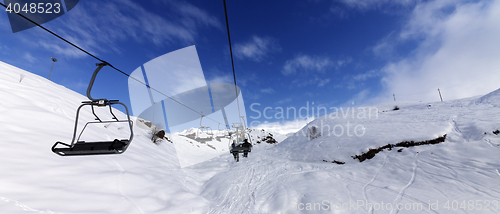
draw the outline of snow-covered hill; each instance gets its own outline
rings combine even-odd
[[[316,119],[294,135],[275,147],[259,154],[255,158],[233,168],[226,173],[214,176],[206,185],[205,194],[216,199],[212,208],[223,213],[292,213],[370,213],[500,213],[498,207],[500,192],[500,164],[497,159],[500,152],[500,137],[492,132],[500,129],[500,110],[496,104],[500,99],[500,89],[485,96],[446,102],[432,103],[409,102],[384,104],[372,107],[372,116],[363,116],[363,109],[344,109],[344,113],[329,115]],[[372,158],[361,163],[351,157],[388,144],[394,144],[404,141],[422,141],[436,138],[447,134],[445,143],[406,148],[385,149]],[[244,182],[236,182],[220,191],[224,177],[239,178]],[[322,135],[312,140],[307,133],[315,125]],[[216,193],[228,191],[230,196],[217,198]],[[345,164],[336,164],[331,161],[345,162]],[[395,105],[399,106],[399,110],[393,111]],[[344,127],[343,135],[339,130]]]
[[[174,143],[176,149],[176,153],[181,167],[188,167],[211,159],[224,154],[229,154],[230,139],[230,135],[235,133],[235,130],[200,130],[196,128],[192,128],[182,132],[169,135]],[[264,130],[259,130],[247,128],[246,132],[250,135],[250,141],[253,145],[253,151],[258,151],[272,147],[283,141],[286,137],[280,134],[268,132]]]
[[[188,197],[196,197],[184,192],[182,183],[186,180],[177,174],[171,174],[168,170],[177,170],[179,166],[174,147],[169,144],[155,145],[149,141],[146,130],[134,127],[135,139],[125,154],[117,155],[85,157],[61,157],[52,153],[51,148],[55,141],[70,142],[72,137],[76,108],[87,98],[49,81],[44,78],[0,62],[0,116],[1,120],[0,137],[0,213],[16,213],[35,212],[58,213],[136,213],[156,211],[166,209],[161,198],[166,194],[178,194]],[[111,140],[115,137],[127,136],[128,132],[124,125],[114,123],[105,128],[103,124],[89,128],[82,140]],[[95,120],[89,109],[82,111],[80,128],[88,121]],[[109,117],[109,110],[96,108],[97,114]],[[115,111],[117,118],[125,118],[123,113]],[[137,205],[147,201],[148,206],[142,207]],[[24,76],[21,82],[20,76]]]
[[[202,200],[202,197],[186,190],[191,184],[181,168],[208,160],[222,154],[230,155],[227,150],[228,140],[222,137],[222,142],[212,139],[204,143],[179,135],[168,136],[174,143],[165,141],[158,145],[153,144],[149,138],[149,130],[137,127],[140,123],[134,123],[135,138],[126,153],[118,155],[75,157],[61,157],[51,152],[52,145],[58,141],[70,143],[72,139],[76,108],[88,98],[36,75],[4,63],[0,61],[0,117],[1,121],[0,136],[0,213],[20,213],[34,211],[52,213],[185,213],[200,205],[176,204],[179,198]],[[82,141],[125,139],[130,135],[126,124],[112,123],[89,126],[81,137]],[[79,128],[83,127],[87,121],[95,121],[90,108],[81,110]],[[107,120],[111,118],[108,108],[96,108],[97,115]],[[114,113],[120,119],[125,119],[126,115],[115,109]],[[263,132],[253,136],[268,134]],[[210,144],[216,146],[211,149]]]
[[[165,141],[158,146],[150,142],[147,130],[134,126],[135,138],[126,153],[119,155],[76,157],[61,157],[52,153],[49,148],[57,141],[70,142],[72,134],[75,110],[85,97],[36,75],[0,62],[0,174],[0,213],[393,213],[500,213],[500,165],[498,157],[500,153],[500,136],[492,133],[500,128],[500,90],[484,96],[436,103],[411,102],[382,104],[367,109],[363,115],[363,109],[344,109],[335,114],[317,118],[293,136],[276,145],[262,144],[237,164],[226,150],[228,144],[217,140],[196,140],[189,136],[195,129],[170,137],[174,143]],[[371,159],[360,162],[350,157],[381,146],[407,141],[421,141],[433,139],[447,134],[445,143],[380,151]],[[129,134],[120,124],[98,125],[89,129],[86,139],[111,138]],[[270,133],[252,129],[253,138],[262,139]],[[321,135],[308,137],[307,132],[315,125]],[[91,112],[82,115],[82,121],[94,119]],[[97,109],[97,114],[108,115],[107,109]],[[210,159],[200,158],[194,154],[212,155]],[[331,163],[335,160],[346,164]],[[396,104],[400,110],[392,110]],[[116,111],[118,117],[125,116]],[[25,78],[20,82],[21,74]]]

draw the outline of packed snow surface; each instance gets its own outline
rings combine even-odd
[[[484,96],[436,103],[409,102],[384,104],[367,108],[339,108],[337,112],[316,119],[294,135],[276,145],[261,143],[248,156],[236,163],[227,150],[226,138],[204,140],[206,133],[201,133],[198,140],[185,136],[194,133],[196,129],[168,136],[174,143],[165,141],[158,145],[151,143],[147,130],[134,123],[135,138],[127,151],[121,155],[62,157],[51,152],[50,148],[56,141],[71,142],[76,109],[86,97],[31,73],[0,62],[0,174],[0,213],[261,213],[500,213],[500,172],[499,155],[500,136],[492,133],[500,128],[500,90]],[[382,151],[373,158],[360,163],[350,157],[381,146],[406,141],[420,141],[432,139],[447,134],[446,142],[440,144]],[[86,140],[110,140],[128,135],[126,124],[110,123],[87,127]],[[95,119],[88,110],[82,114],[80,126]],[[314,125],[320,134],[313,139],[308,133]],[[109,109],[97,108],[97,114],[109,117]],[[255,130],[253,137],[264,137],[269,134]],[[120,119],[126,116],[116,109],[115,113]],[[393,111],[395,104],[401,109]],[[334,164],[333,160],[346,163]]]

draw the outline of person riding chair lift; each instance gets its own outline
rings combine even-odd
[[[249,148],[247,149],[245,149],[244,152],[243,157],[246,157],[244,158],[248,157],[248,152],[252,146],[248,141],[248,139],[245,139],[243,144],[241,145],[245,148]]]
[[[231,146],[232,146],[231,153],[233,154],[234,158],[238,163],[239,161],[239,153],[241,152],[243,153],[243,157],[247,158],[248,156],[248,152],[251,152],[252,144],[248,142],[248,139],[244,139],[244,141],[238,145],[235,145],[235,141],[234,140]]]

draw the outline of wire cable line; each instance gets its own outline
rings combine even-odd
[[[227,1],[223,0],[224,6],[225,17],[227,30],[229,44],[232,67],[233,75],[234,80],[236,97],[238,109],[238,115],[240,119],[241,117],[241,116],[239,104],[238,93],[236,80],[234,63],[232,49],[231,41],[230,37],[230,33],[228,19],[226,4],[226,2]],[[240,121],[241,123],[241,118]]]
[[[221,123],[217,121],[206,116],[202,113],[190,107],[171,97],[154,88],[143,82],[133,77],[109,63],[90,53],[82,48],[67,40],[50,30],[42,26],[36,22],[25,16],[20,13],[15,13],[32,23],[58,38],[70,45],[85,53],[90,56],[99,61],[106,64],[117,71],[130,78],[149,88],[162,95],[190,110],[199,114],[217,123]],[[3,7],[7,8],[7,6],[1,2],[0,3]]]

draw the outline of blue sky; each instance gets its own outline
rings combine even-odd
[[[394,1],[380,0],[230,1],[227,4],[238,86],[242,88],[247,116],[257,116],[249,107],[254,103],[261,103],[256,108],[261,111],[266,107],[292,107],[299,108],[308,105],[331,107],[368,105],[393,101],[393,93],[398,100],[431,102],[440,100],[436,89],[441,88],[444,99],[453,99],[485,94],[500,87],[500,41],[500,2],[496,1],[435,0],[431,1],[411,0]],[[161,55],[192,45],[196,45],[205,77],[210,82],[232,82],[232,74],[222,1],[180,0],[146,1],[118,0],[100,1],[80,0],[79,4],[66,14],[43,25],[124,71],[130,73],[143,64]],[[7,15],[3,12],[0,16],[0,60],[42,76],[48,76],[51,64],[50,55],[60,60],[55,64],[51,80],[83,94],[94,69],[95,60],[38,28],[34,28],[13,34],[10,30]],[[109,68],[100,73],[93,89],[93,97],[105,97],[129,103],[127,84],[127,77]],[[290,122],[297,118],[268,119],[267,122]]]

